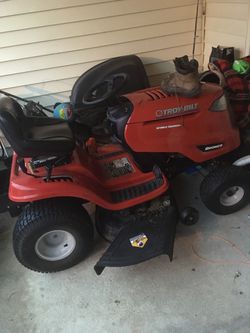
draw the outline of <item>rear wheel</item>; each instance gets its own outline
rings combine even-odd
[[[233,213],[239,210],[248,204],[250,200],[250,173],[244,169],[240,167],[236,166],[226,166],[228,167],[219,168],[213,171],[205,177],[201,184],[200,191],[201,198],[204,204],[213,212],[217,214],[225,215]]]
[[[39,272],[54,272],[66,269],[78,263],[88,255],[93,245],[93,228],[90,217],[86,211],[79,203],[69,199],[52,199],[33,203],[25,207],[25,208],[17,220],[13,235],[13,246],[17,259],[26,267]]]

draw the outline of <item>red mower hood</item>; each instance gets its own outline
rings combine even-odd
[[[202,90],[201,95],[191,98],[174,95],[169,96],[162,92],[162,90],[158,87],[143,90],[125,95],[125,97],[134,105],[134,111],[129,119],[128,124],[152,121],[176,117],[186,115],[197,112],[204,109],[209,109],[213,102],[223,94],[222,88],[213,84],[202,84]]]

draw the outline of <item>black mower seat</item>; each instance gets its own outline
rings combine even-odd
[[[55,156],[63,156],[72,153],[75,146],[75,142],[73,134],[67,122],[49,117],[26,117],[20,105],[13,99],[9,97],[4,97],[0,99],[0,128],[14,151],[21,157]]]

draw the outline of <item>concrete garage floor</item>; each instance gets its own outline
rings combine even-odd
[[[181,177],[176,184],[182,204],[192,204],[200,210],[200,220],[197,225],[190,227],[178,225],[175,247],[174,261],[170,263],[167,256],[162,256],[136,266],[125,268],[107,268],[100,277],[96,276],[93,267],[107,244],[98,238],[95,252],[84,262],[69,270],[54,274],[40,274],[27,270],[18,263],[13,255],[11,241],[11,231],[14,221],[6,215],[1,215],[0,254],[0,333],[30,332],[59,333],[119,332],[130,333],[204,333],[250,333],[250,245],[250,205],[235,215],[221,217],[210,213],[201,203],[198,196],[199,175],[191,175],[187,177]]]

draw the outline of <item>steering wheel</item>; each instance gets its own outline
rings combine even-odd
[[[116,95],[116,94],[124,85],[127,79],[128,75],[124,73],[117,73],[119,74],[114,74],[110,76],[106,79],[92,87],[85,93],[84,94],[82,100],[82,104],[86,106],[97,106],[97,105],[106,101],[112,97]]]

